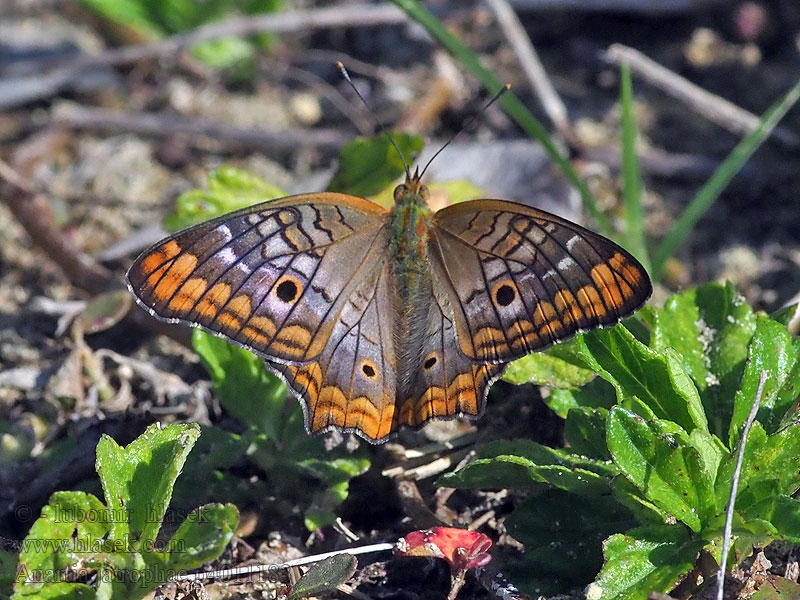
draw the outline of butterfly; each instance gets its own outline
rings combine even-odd
[[[279,375],[301,402],[310,434],[336,429],[353,432],[373,443],[381,443],[403,426],[417,428],[434,419],[482,415],[489,387],[504,371],[509,362],[548,347],[579,332],[615,324],[641,307],[653,290],[647,272],[632,255],[605,237],[544,211],[508,201],[488,199],[459,203],[432,213],[427,204],[429,194],[418,173],[407,170],[405,182],[396,188],[391,211],[360,197],[326,192],[291,196],[261,203],[196,225],[160,241],[137,258],[128,271],[128,286],[140,304],[158,318],[187,323],[228,339],[263,357],[269,369]]]

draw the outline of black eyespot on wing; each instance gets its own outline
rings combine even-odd
[[[510,305],[516,299],[516,292],[513,286],[507,284],[503,284],[498,286],[495,292],[495,300],[497,304],[503,307]]]
[[[373,378],[377,375],[375,368],[371,365],[365,362],[362,366],[362,373],[369,378]]]
[[[294,302],[297,298],[299,296],[300,290],[297,282],[289,278],[285,278],[280,282],[276,288],[276,296],[282,301],[288,303]]]
[[[426,359],[423,365],[426,370],[430,369],[436,364],[437,360],[438,359],[434,356],[430,356],[427,360]]]

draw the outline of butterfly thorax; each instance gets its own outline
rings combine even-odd
[[[429,231],[431,212],[427,205],[428,191],[415,176],[397,187],[394,194],[395,204],[390,216],[390,257],[395,290],[395,337],[398,360],[398,382],[400,388],[412,380],[421,356],[429,306],[426,301],[419,301],[431,297],[431,274],[428,255]]]

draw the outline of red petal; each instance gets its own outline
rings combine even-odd
[[[395,553],[404,556],[426,556],[443,558],[449,562],[452,568],[461,569],[465,564],[469,568],[486,565],[492,558],[487,552],[492,542],[487,536],[481,533],[458,528],[442,527],[437,527],[432,529],[412,532],[397,542]]]

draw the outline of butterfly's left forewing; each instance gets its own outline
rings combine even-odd
[[[549,346],[578,332],[613,324],[641,307],[652,291],[649,277],[641,264],[627,252],[610,240],[554,215],[515,203],[497,200],[477,200],[448,207],[434,214],[432,266],[448,292],[453,308],[459,346],[464,355],[477,362],[504,363]]]
[[[253,206],[195,226],[164,240],[140,256],[128,271],[129,287],[141,304],[159,317],[201,326],[277,362],[302,362],[316,358],[322,351],[340,312],[351,291],[379,259],[384,248],[375,246],[386,222],[386,211],[368,201],[350,196],[326,193],[290,197]]]

